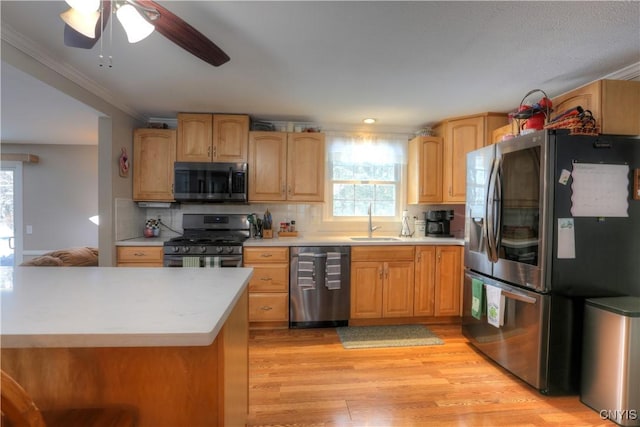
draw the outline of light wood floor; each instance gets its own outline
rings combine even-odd
[[[461,334],[459,326],[448,325],[442,326],[430,325],[430,329],[444,340],[445,344],[440,346],[344,350],[333,328],[296,330],[252,331],[250,338],[250,403],[249,426],[391,426],[395,427],[424,426],[616,426],[610,422],[601,420],[599,414],[580,402],[578,396],[560,397],[546,397],[476,352]]]

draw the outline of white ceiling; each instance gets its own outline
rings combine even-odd
[[[127,112],[145,118],[174,118],[179,111],[247,113],[258,119],[313,122],[325,130],[362,128],[361,120],[366,117],[378,118],[374,130],[410,132],[447,117],[490,111],[513,111],[530,89],[541,88],[551,97],[621,70],[632,77],[640,76],[640,1],[612,2],[506,2],[286,1],[158,1],[211,39],[231,57],[231,61],[217,68],[202,62],[157,33],[137,44],[129,45],[117,19],[113,19],[113,31],[103,36],[102,53],[113,56],[113,68],[99,67],[100,42],[91,50],[69,48],[63,45],[63,23],[57,15],[68,8],[64,1],[1,1],[2,38],[24,51],[24,45],[41,60]],[[77,101],[54,99],[50,89],[2,63],[2,141],[45,141],[54,131],[34,135],[34,113],[42,124],[52,118],[58,126],[69,116],[62,113],[69,107],[97,122],[97,111],[79,112]],[[74,119],[74,134],[97,133],[97,126],[84,131]],[[70,141],[69,135],[54,136],[59,140]],[[24,84],[34,90],[25,93]]]

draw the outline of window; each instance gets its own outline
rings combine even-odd
[[[361,136],[333,135],[328,134],[327,138],[328,146],[328,171],[331,199],[328,215],[335,220],[366,216],[370,204],[373,216],[395,218],[400,216],[404,199],[404,190],[402,183],[407,146],[406,138],[395,136]]]

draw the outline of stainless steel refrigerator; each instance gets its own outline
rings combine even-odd
[[[639,138],[608,136],[573,136],[564,130],[535,132],[474,151],[467,156],[467,200],[465,216],[465,272],[463,296],[463,333],[478,350],[544,394],[576,394],[579,390],[584,299],[592,297],[629,295],[640,296],[640,200],[634,199],[634,184],[640,168],[640,142]]]

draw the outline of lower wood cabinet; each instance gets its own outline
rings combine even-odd
[[[388,246],[356,246],[351,249],[351,318],[355,319],[376,318],[409,317],[413,316],[414,282],[414,246],[395,246],[391,252]]]
[[[249,284],[249,320],[251,328],[266,327],[288,327],[289,315],[289,247],[246,247],[244,251],[244,266],[253,268],[254,272]]]
[[[461,292],[463,272],[462,267],[462,260],[463,246],[417,246],[415,256],[415,283],[414,316],[459,316],[461,312]]]
[[[163,246],[117,246],[117,267],[163,267]]]

